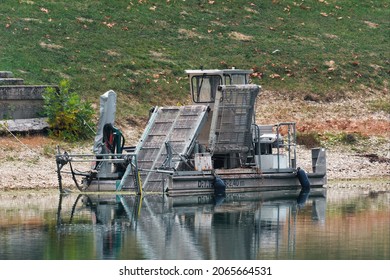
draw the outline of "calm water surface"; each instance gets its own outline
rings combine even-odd
[[[184,260],[193,259],[215,260],[230,259],[279,259],[288,260],[292,259],[307,260],[317,259],[326,260],[372,259],[377,260],[390,259],[390,191],[371,192],[358,186],[352,186],[324,191],[311,191],[308,198],[298,198],[299,192],[274,192],[228,195],[224,197],[205,196],[180,198],[147,195],[141,199],[133,195],[72,194],[60,196],[56,193],[19,193],[4,192],[0,194],[0,259],[24,260],[69,259],[180,259]]]

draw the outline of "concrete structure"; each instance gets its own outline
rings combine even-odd
[[[23,79],[18,78],[14,78],[13,73],[8,71],[0,71],[0,122],[1,130],[3,130],[5,125],[9,131],[18,132],[40,131],[48,127],[48,126],[45,120],[42,116],[43,110],[43,104],[44,104],[42,95],[47,87],[53,87],[49,85],[24,85]]]

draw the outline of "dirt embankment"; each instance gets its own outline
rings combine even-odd
[[[355,94],[350,96],[346,94],[341,98],[335,98],[331,101],[314,101],[311,99],[307,100],[306,94],[284,94],[268,91],[263,91],[259,97],[257,104],[257,110],[256,123],[273,123],[287,121],[293,121],[297,123],[297,130],[300,132],[337,133],[355,133],[369,137],[380,137],[390,139],[390,117],[388,113],[377,109],[372,105],[382,101],[389,103],[390,99],[388,93],[384,92],[379,92],[363,95],[359,95]]]
[[[364,136],[364,140],[353,145],[334,145],[327,148],[327,170],[330,181],[340,179],[375,179],[382,178],[390,186],[390,123],[389,116],[383,112],[372,112],[367,105],[373,96],[369,96],[357,100],[347,99],[331,102],[319,102],[300,100],[289,100],[288,96],[266,91],[260,95],[257,104],[257,123],[270,124],[285,121],[293,121],[297,123],[297,130],[301,132],[340,133],[357,133]],[[0,189],[56,189],[58,185],[58,180],[56,172],[55,153],[58,142],[44,136],[21,136],[17,139],[10,135],[0,137]],[[118,124],[125,134],[127,145],[135,145],[143,131],[143,127],[123,125],[124,121]],[[297,164],[309,171],[311,167],[311,155],[308,149],[302,146],[298,148]],[[91,138],[91,142],[82,146],[72,145],[67,145],[66,150],[73,153],[90,153],[93,141]],[[74,186],[70,176],[64,176],[63,181],[65,185],[69,187]]]

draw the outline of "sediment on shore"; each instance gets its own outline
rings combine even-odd
[[[55,153],[55,142],[49,138],[44,136],[31,136],[20,138],[18,142],[14,137],[0,137],[0,155],[1,153],[0,166],[1,173],[0,180],[0,190],[27,190],[31,189],[38,190],[54,190],[58,188],[58,179],[56,170]],[[390,159],[384,154],[380,154],[380,151],[386,151],[387,144],[385,142],[382,147],[377,147],[378,150],[377,156],[372,156],[376,153],[364,154],[358,154],[350,150],[344,150],[339,147],[327,149],[327,174],[329,182],[346,182],[352,180],[356,181],[363,180],[381,180],[390,191]],[[298,147],[297,161],[297,165],[309,172],[311,167],[311,151],[303,147]],[[72,147],[66,150],[71,153],[91,153],[92,146],[85,145]],[[64,187],[72,189],[76,187],[70,175],[64,174],[62,180]],[[89,169],[89,164],[84,164],[82,172]]]

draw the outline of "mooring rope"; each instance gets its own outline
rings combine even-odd
[[[40,155],[39,153],[35,151],[30,148],[19,139],[15,134],[11,132],[5,124],[1,124],[0,122],[0,126],[4,127],[20,144],[35,154],[39,157]]]
[[[85,119],[81,118],[83,121],[84,126],[87,126],[91,131],[94,135],[96,135],[96,131],[92,128],[91,127],[88,123],[88,122],[85,121]]]

